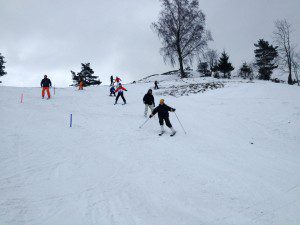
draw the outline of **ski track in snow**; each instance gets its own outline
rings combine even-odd
[[[168,127],[165,135],[158,136],[160,129],[157,116],[148,121],[142,129],[138,127],[144,122],[142,98],[148,88],[152,88],[152,83],[141,83],[125,85],[128,90],[125,94],[128,104],[113,105],[115,99],[108,96],[109,86],[103,86],[87,88],[82,92],[69,88],[59,88],[51,100],[41,100],[39,88],[24,88],[0,87],[0,142],[0,225],[52,225],[57,224],[70,225],[95,224],[136,225],[160,224],[185,225],[247,225],[257,224],[300,225],[300,87],[264,82],[245,83],[233,80],[226,83],[224,88],[178,98],[163,96],[167,104],[177,109],[177,114],[188,132],[185,136],[174,114],[170,114],[171,122],[177,131],[176,136],[171,138]],[[170,86],[182,81],[168,79],[159,83],[160,86]],[[73,113],[73,128],[69,127],[69,114]],[[185,80],[190,83],[206,80],[196,79]],[[24,93],[24,103],[20,104],[20,93]],[[154,90],[157,105],[160,97]]]

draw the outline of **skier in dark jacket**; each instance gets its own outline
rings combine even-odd
[[[159,89],[158,85],[158,81],[155,81],[154,84],[155,85],[154,89]]]
[[[114,95],[115,97],[115,87],[113,85],[110,89],[110,96]]]
[[[148,109],[149,107],[151,111],[151,113],[152,113],[155,106],[155,104],[154,97],[152,93],[152,89],[149,89],[147,93],[147,94],[144,95],[143,100],[143,101],[145,105],[145,109],[144,113],[145,117],[147,117]]]
[[[168,126],[171,130],[172,131],[171,136],[173,136],[177,133],[176,132],[172,126],[169,119],[169,111],[171,112],[175,112],[176,109],[170,107],[165,104],[164,103],[164,99],[161,99],[160,102],[160,104],[155,108],[150,116],[151,119],[156,113],[158,113],[159,121],[161,128],[161,133],[158,135],[163,135],[161,134],[165,133],[164,126],[164,121],[165,121],[167,128]]]
[[[114,84],[114,80],[112,74],[110,78],[111,84],[109,85],[113,86]]]
[[[46,75],[44,75],[44,79],[42,79],[41,84],[40,83],[42,90],[42,98],[44,98],[45,94],[45,90],[47,93],[48,98],[46,99],[50,99],[51,95],[50,97],[50,92],[49,88],[52,87],[52,84],[50,79],[46,77],[48,76]]]

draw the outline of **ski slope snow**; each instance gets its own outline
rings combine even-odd
[[[102,225],[106,224],[131,225],[250,225],[257,224],[300,225],[300,87],[256,81],[251,83],[230,80],[223,88],[183,97],[164,96],[165,103],[177,109],[177,114],[188,133],[185,135],[173,113],[169,116],[177,132],[175,138],[168,135],[158,136],[159,129],[158,118],[153,118],[140,130],[139,126],[144,122],[142,97],[153,84],[145,82],[125,85],[128,90],[125,94],[128,105],[113,105],[114,98],[108,96],[109,86],[91,87],[79,92],[73,88],[59,88],[51,100],[41,100],[41,88],[28,88],[0,87],[0,225]],[[159,83],[162,87],[173,84],[174,80],[170,79]],[[69,128],[69,115],[73,113],[73,127]],[[154,91],[157,105],[161,97]],[[24,93],[24,103],[20,104],[20,95]],[[203,82],[204,78],[199,78],[196,82]]]

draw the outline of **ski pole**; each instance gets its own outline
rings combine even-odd
[[[182,128],[185,134],[187,134],[184,128],[177,115],[176,112],[174,112],[176,117]]]
[[[141,128],[147,123],[150,118],[149,118],[138,128]]]

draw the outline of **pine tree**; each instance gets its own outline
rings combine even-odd
[[[72,75],[73,83],[74,86],[78,86],[81,80],[83,81],[84,85],[84,86],[99,85],[102,83],[98,78],[98,76],[93,76],[94,72],[90,67],[90,63],[85,63],[87,64],[81,63],[82,67],[81,72],[77,73],[77,74],[73,71],[71,71]]]
[[[238,75],[244,79],[248,79],[252,80],[253,78],[253,70],[246,62],[244,63],[243,64],[239,70]]]
[[[259,70],[258,69],[259,75],[259,79],[266,80],[270,80],[272,74],[274,69],[278,67],[274,61],[277,56],[278,58],[277,45],[275,48],[272,44],[271,46],[268,41],[264,41],[263,39],[260,39],[257,44],[253,44],[257,49],[254,50],[256,61],[256,65],[258,66]]]
[[[4,60],[4,56],[2,56],[1,52],[0,54],[0,77],[3,76],[7,74],[4,69],[5,69],[4,63],[6,63]],[[1,80],[0,82],[1,84]]]
[[[206,62],[201,62],[198,64],[197,71],[205,76],[211,76],[211,73],[208,68],[209,68],[208,63]]]
[[[234,68],[230,62],[229,61],[229,57],[228,55],[225,51],[222,53],[217,66],[217,70],[222,73],[223,73],[223,78],[230,78],[231,74],[231,71],[235,70],[234,69]]]

